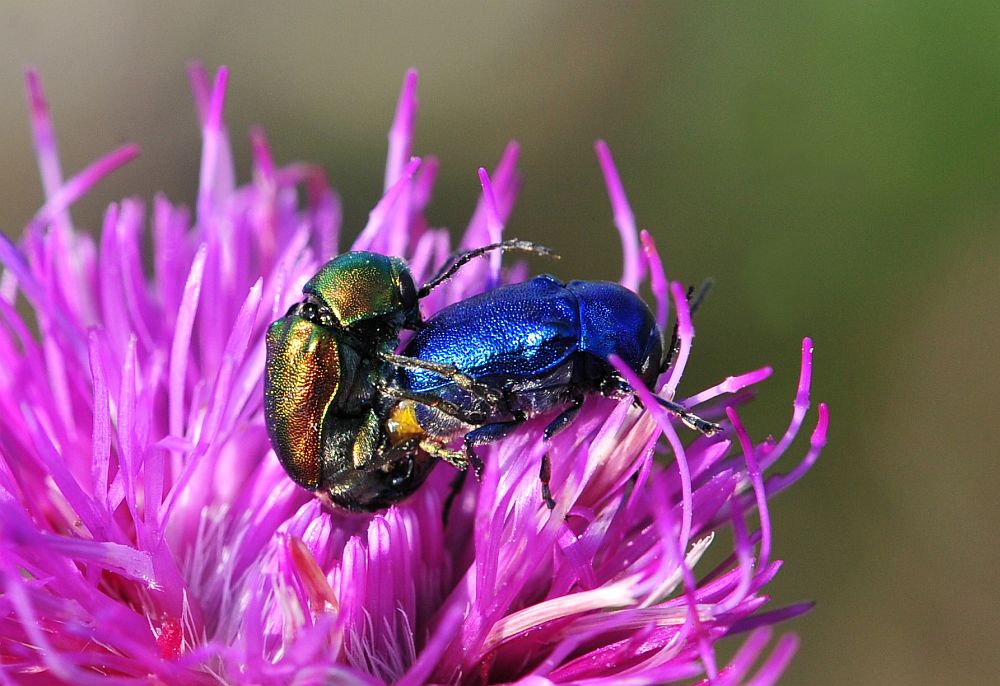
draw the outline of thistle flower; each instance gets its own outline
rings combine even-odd
[[[482,453],[487,466],[481,482],[467,481],[445,525],[441,512],[453,471],[442,464],[412,499],[371,517],[330,512],[284,475],[268,443],[261,406],[265,327],[299,299],[302,284],[338,249],[340,207],[320,168],[304,163],[276,166],[262,131],[252,132],[253,181],[237,186],[223,116],[227,71],[210,76],[198,65],[189,72],[204,138],[198,197],[193,213],[158,196],[149,211],[135,198],[109,206],[98,241],[73,227],[69,206],[138,152],[126,145],[64,181],[42,86],[33,71],[26,76],[32,123],[46,200],[18,243],[0,242],[0,569],[0,684],[326,684],[521,683],[525,684],[774,683],[795,651],[796,639],[784,635],[768,650],[774,623],[805,611],[807,604],[766,611],[766,587],[777,572],[767,499],[801,478],[826,442],[827,412],[823,405],[804,458],[785,475],[764,476],[791,446],[809,407],[811,342],[803,342],[799,388],[788,427],[777,441],[752,442],[735,409],[771,371],[766,367],[736,376],[679,401],[725,423],[722,436],[696,437],[687,445],[641,383],[633,383],[649,412],[602,397],[590,397],[578,419],[547,446],[541,443],[542,418]],[[406,76],[390,137],[384,194],[352,247],[405,256],[419,283],[453,250],[447,234],[425,218],[438,167],[435,158],[411,158],[417,76]],[[661,327],[674,308],[680,346],[658,392],[673,398],[690,354],[693,330],[683,287],[666,280],[651,236],[638,232],[608,147],[596,146],[626,255],[622,282],[635,290],[648,275]],[[481,170],[482,195],[461,244],[468,247],[498,240],[518,192],[517,145],[509,145],[492,175]],[[497,256],[471,264],[426,302],[429,312],[500,281],[525,278],[518,266],[502,273]],[[538,499],[537,466],[545,449],[552,455],[554,512]],[[712,570],[698,564],[719,530],[731,529],[733,547]],[[717,664],[714,644],[734,634],[743,642],[727,665]],[[149,274],[142,261],[147,220],[153,258]]]

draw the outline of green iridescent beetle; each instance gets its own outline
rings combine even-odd
[[[303,287],[304,299],[268,328],[266,343],[265,414],[268,432],[280,463],[294,481],[310,491],[321,490],[335,504],[349,510],[378,510],[386,502],[404,497],[393,484],[412,474],[402,471],[418,465],[393,465],[394,457],[379,450],[380,421],[373,407],[382,368],[379,352],[392,352],[401,329],[419,325],[416,289],[404,260],[367,252],[349,252],[332,259]],[[374,464],[375,457],[383,455],[382,464]]]
[[[375,511],[402,500],[422,484],[436,461],[431,456],[408,447],[389,448],[383,426],[386,414],[395,402],[406,400],[442,407],[448,404],[438,398],[408,394],[388,383],[393,367],[427,369],[446,376],[481,397],[486,404],[499,402],[495,394],[450,367],[395,355],[401,330],[421,328],[419,300],[450,278],[467,261],[494,250],[553,254],[549,250],[524,241],[510,240],[453,255],[435,277],[418,290],[405,260],[370,252],[348,252],[331,260],[302,288],[305,298],[269,327],[266,338],[265,417],[268,433],[281,465],[297,484],[324,497],[336,506],[353,511]],[[478,419],[474,410],[466,412],[468,420]]]

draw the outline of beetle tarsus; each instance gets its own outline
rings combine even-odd
[[[541,491],[542,499],[548,509],[552,511],[555,507],[555,502],[552,496],[550,487],[551,471],[551,464],[548,452],[542,456],[539,478],[541,485]]]
[[[679,404],[654,395],[656,402],[674,414],[688,427],[699,432],[708,437],[714,436],[722,432],[722,427],[718,424],[704,419],[692,413]]]

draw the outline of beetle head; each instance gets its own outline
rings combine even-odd
[[[420,319],[416,289],[408,267],[402,259],[369,252],[358,251],[345,253],[330,260],[303,288],[304,292],[330,311],[337,324],[347,330],[383,330],[393,339],[402,328],[412,328],[419,325]]]

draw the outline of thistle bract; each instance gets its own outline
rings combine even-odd
[[[609,150],[596,144],[625,256],[622,284],[636,290],[648,277],[660,326],[677,321],[679,353],[657,386],[659,393],[724,424],[723,435],[691,439],[631,378],[649,412],[630,404],[592,396],[573,425],[547,445],[541,439],[542,417],[482,453],[486,466],[482,481],[468,480],[444,525],[441,512],[454,471],[441,464],[411,499],[371,517],[330,512],[286,476],[271,451],[263,420],[264,338],[267,326],[299,299],[303,285],[339,247],[340,209],[321,169],[307,163],[276,166],[262,132],[252,132],[253,182],[236,186],[223,110],[227,73],[189,71],[204,138],[198,196],[191,211],[157,196],[149,207],[134,198],[109,206],[98,240],[75,228],[69,206],[138,151],[130,145],[113,152],[69,179],[63,177],[41,84],[33,72],[26,75],[33,128],[46,201],[17,242],[0,241],[0,660],[0,683],[167,684],[681,683],[772,683],[797,648],[794,636],[772,641],[772,624],[805,611],[807,605],[768,609],[766,587],[781,566],[773,557],[768,498],[800,478],[816,459],[826,437],[827,411],[822,404],[806,454],[784,475],[766,476],[800,431],[809,405],[811,342],[802,343],[800,382],[789,424],[778,439],[754,443],[735,412],[770,368],[737,375],[690,396],[677,393],[694,335],[684,287],[665,278],[652,238],[638,233]],[[453,250],[447,231],[432,227],[425,213],[435,181],[436,159],[411,157],[417,77],[412,71],[405,80],[390,135],[384,194],[352,247],[405,258],[419,285]],[[469,248],[500,240],[518,190],[517,145],[509,145],[491,175],[481,169],[482,196],[460,244]],[[525,278],[521,266],[502,271],[497,255],[472,263],[424,302],[425,314],[501,282]],[[697,564],[720,529],[731,529],[733,547],[713,569]],[[538,465],[545,450],[552,456],[554,512],[538,498]],[[714,646],[732,634],[741,645],[727,664],[717,663]]]

